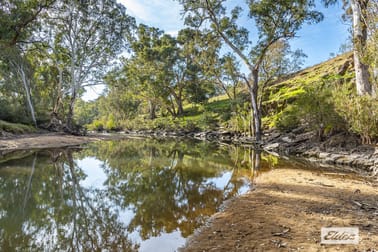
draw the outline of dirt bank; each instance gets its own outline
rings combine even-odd
[[[181,251],[312,251],[378,251],[378,183],[374,181],[368,182],[363,178],[332,172],[323,172],[283,168],[263,174],[255,180],[255,190],[229,202],[223,211],[213,216],[209,224],[196,233],[188,242],[186,247]],[[321,227],[359,227],[360,245],[320,245],[320,233]]]
[[[87,136],[76,136],[59,133],[43,133],[45,134],[40,134],[20,135],[16,136],[4,137],[0,138],[0,153],[9,151],[18,150],[34,149],[49,148],[56,148],[73,146],[77,146],[86,143],[94,141],[110,139],[119,139],[126,136],[119,135],[101,134],[91,134]]]

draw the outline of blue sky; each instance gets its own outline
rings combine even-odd
[[[308,57],[305,63],[306,66],[310,66],[326,60],[330,58],[330,53],[338,53],[341,44],[345,42],[348,37],[348,29],[349,25],[344,23],[341,19],[343,11],[340,4],[331,7],[327,9],[318,4],[320,10],[325,15],[325,19],[320,23],[316,25],[305,25],[302,30],[298,33],[299,37],[292,40],[291,44],[293,50],[298,49],[302,49]],[[127,8],[127,12],[136,18],[138,23],[142,23],[159,28],[170,34],[177,34],[177,31],[183,28],[183,21],[180,13],[181,8],[177,1],[171,0],[117,0]],[[231,5],[239,4],[243,6],[244,0],[230,0]]]
[[[348,37],[348,29],[351,24],[345,24],[341,18],[343,11],[340,4],[331,7],[327,9],[318,4],[320,11],[324,13],[325,18],[321,23],[314,25],[304,25],[303,29],[298,33],[298,37],[291,41],[292,50],[298,49],[302,49],[308,57],[305,61],[304,67],[311,66],[326,60],[330,58],[330,53],[338,53],[341,44],[345,43]],[[178,31],[184,27],[184,22],[181,15],[181,7],[176,0],[118,0],[118,2],[122,3],[127,9],[128,14],[135,17],[138,23],[143,23],[147,25],[157,27],[172,35],[176,35]],[[94,99],[104,90],[101,88],[87,89],[83,99],[88,100]],[[230,6],[238,4],[242,5],[246,2],[243,0],[229,0]],[[244,16],[241,22],[248,26],[248,18]],[[251,36],[253,40],[253,32]]]

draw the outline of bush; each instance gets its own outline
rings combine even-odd
[[[282,131],[289,131],[294,129],[298,127],[301,123],[301,113],[298,107],[298,105],[288,105],[283,111],[277,114],[272,117],[272,120],[269,126],[271,127],[275,127]]]
[[[322,81],[313,83],[305,87],[303,92],[299,94],[293,103],[285,107],[282,112],[274,115],[270,118],[270,126],[274,126],[283,131],[291,130],[301,125],[306,127],[311,130],[316,130],[320,139],[325,135],[341,129],[344,127],[344,121],[336,111],[332,93],[334,82],[324,80]]]
[[[110,115],[106,122],[105,127],[106,130],[115,130],[119,128],[117,126],[113,115]]]
[[[30,114],[26,108],[26,107],[20,105],[20,104],[5,100],[0,99],[0,120],[2,120],[14,123],[31,124],[32,122],[31,117],[30,119]]]
[[[246,133],[250,131],[251,114],[249,110],[248,112],[248,107],[247,110],[239,110],[239,112],[233,112],[231,118],[230,118],[228,127],[231,131],[238,132]]]
[[[217,114],[213,112],[208,111],[204,111],[200,117],[199,122],[201,128],[206,129],[214,129],[218,127],[219,120],[217,118]]]
[[[334,101],[336,110],[343,118],[347,123],[349,130],[360,135],[363,144],[370,144],[372,139],[376,139],[378,136],[378,100],[370,96],[357,96],[354,91],[346,86],[336,89],[333,93]]]
[[[86,126],[88,130],[97,131],[103,131],[104,129],[104,123],[100,120],[94,120],[92,123]]]
[[[36,129],[32,126],[21,124],[15,123],[11,123],[0,120],[0,132],[3,131],[15,134],[20,134],[31,133],[36,132]]]
[[[334,87],[334,82],[330,81],[323,81],[314,84],[314,85],[305,87],[305,93],[300,96],[297,102],[300,112],[302,120],[307,124],[309,128],[317,131],[320,138],[327,134],[336,130],[340,130],[345,127],[345,123],[336,111],[334,101],[332,96],[332,92]]]

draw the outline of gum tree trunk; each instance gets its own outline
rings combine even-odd
[[[366,13],[369,0],[350,0],[351,5],[353,18],[353,42],[354,46],[353,50],[354,56],[354,63],[356,79],[356,87],[358,95],[372,95],[372,86],[370,82],[369,66],[362,62],[362,57],[364,50],[366,46],[367,36]]]

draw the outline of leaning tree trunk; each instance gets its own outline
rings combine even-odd
[[[149,106],[149,118],[152,120],[156,118],[156,106],[153,101],[149,100],[148,102]]]
[[[252,112],[252,116],[251,120],[253,120],[253,133],[255,137],[256,142],[261,142],[262,138],[261,115],[257,97],[258,97],[258,70],[255,69],[252,73],[253,81],[252,85],[248,85],[249,87],[249,91],[251,100]]]
[[[72,97],[71,97],[69,106],[68,110],[67,121],[67,129],[71,132],[73,132],[74,126],[73,118],[74,116],[74,107],[76,98]]]
[[[354,47],[353,51],[354,55],[354,63],[356,79],[356,87],[358,95],[372,95],[373,92],[371,82],[370,84],[369,66],[365,64],[362,60],[363,53],[366,47],[367,37],[367,33],[366,14],[368,2],[370,0],[350,0],[351,4],[353,19],[353,41]]]
[[[26,98],[29,110],[30,110],[30,112],[34,126],[37,127],[36,117],[35,116],[35,112],[31,97],[30,86],[30,82],[28,79],[24,70],[24,66],[21,64],[17,66],[18,68],[19,73],[22,80],[25,91]]]
[[[173,93],[173,97],[174,96],[176,102],[177,108],[177,116],[182,116],[184,113],[182,97],[182,92],[181,90],[177,93],[179,94]]]

